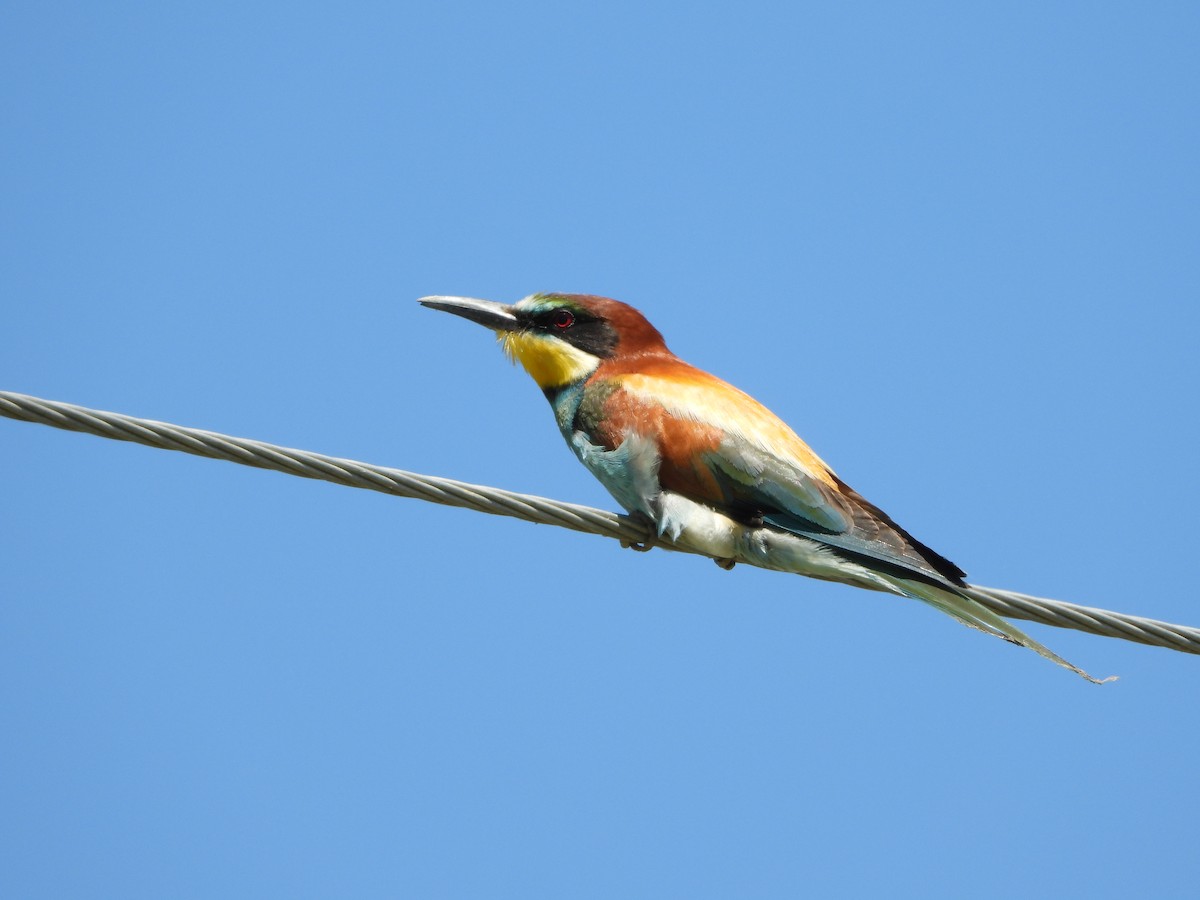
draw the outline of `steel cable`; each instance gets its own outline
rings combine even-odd
[[[37,398],[19,393],[0,391],[0,416],[267,469],[304,477],[554,526],[616,539],[626,545],[657,546],[683,552],[696,552],[656,535],[650,523],[632,517],[551,499],[364,463],[227,435]],[[972,597],[1001,615],[1200,655],[1200,629],[992,588],[972,586]]]

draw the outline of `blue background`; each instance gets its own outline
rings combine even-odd
[[[844,478],[982,583],[1199,625],[1195,566],[1200,208],[1200,13],[1195,3],[946,4],[328,4],[6,4],[0,14],[0,388],[610,508],[613,502],[565,450],[540,393],[477,326],[417,307],[417,296],[448,292],[511,301],[538,289],[605,293],[642,307],[678,354],[750,391],[798,429]],[[0,420],[0,892],[12,897],[264,897],[1195,896],[1199,660],[1191,656],[1039,626],[1032,633],[1094,674],[1123,676],[1103,689],[911,602],[742,567],[727,575],[697,557],[624,552],[608,540]]]

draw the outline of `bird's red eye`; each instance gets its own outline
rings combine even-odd
[[[560,308],[554,311],[551,316],[550,322],[556,329],[565,330],[571,326],[575,320],[574,315],[567,309]]]

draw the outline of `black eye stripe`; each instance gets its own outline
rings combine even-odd
[[[604,358],[613,357],[617,341],[617,336],[611,325],[599,317],[584,309],[560,306],[537,311],[518,312],[518,318],[525,328],[553,336],[585,352]]]

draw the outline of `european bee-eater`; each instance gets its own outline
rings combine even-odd
[[[432,296],[419,300],[422,305],[459,315],[495,331],[506,354],[525,368],[551,403],[559,429],[578,458],[628,512],[649,517],[663,536],[710,556],[727,568],[737,561],[919,599],[973,627],[1028,648],[1090,680],[1098,681],[1057,655],[972,598],[963,570],[919,541],[847,485],[784,422],[751,397],[714,376],[685,363],[668,350],[660,333],[634,308],[613,299],[577,294],[535,294],[511,305],[469,298]]]

